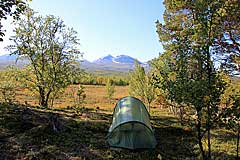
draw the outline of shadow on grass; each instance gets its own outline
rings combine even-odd
[[[222,128],[216,128],[212,133],[211,135],[213,140],[212,139],[212,143],[214,151],[212,154],[213,156],[218,158],[218,160],[220,156],[221,158],[222,159],[235,159],[237,160],[236,156],[237,154],[237,133],[232,131],[233,130],[229,130]],[[226,154],[227,153],[229,154]]]
[[[157,143],[157,148],[164,159],[187,159],[185,158],[192,159],[197,159],[196,150],[196,149],[197,141],[194,135],[193,131],[184,129],[179,126],[179,123],[177,118],[169,116],[152,116],[151,119],[155,132],[155,134],[158,144]]]
[[[108,146],[105,141],[105,137],[109,123],[105,120],[95,121],[94,118],[104,119],[105,115],[101,113],[98,114],[99,117],[94,117],[91,121],[89,120],[84,121],[80,120],[83,113],[79,114],[66,115],[63,113],[57,113],[50,110],[43,110],[28,108],[25,106],[21,106],[1,104],[0,107],[0,145],[0,159],[40,159],[69,159],[78,157],[80,159],[104,159],[100,150],[107,150]],[[53,114],[57,116],[63,127],[63,129],[57,133],[54,133],[48,117]],[[87,119],[87,116],[83,117]]]
[[[232,141],[236,141],[237,139],[237,133],[232,131],[233,130],[221,129],[217,128],[217,130],[216,128],[213,134],[212,132],[212,137],[216,138],[220,141],[224,143],[227,142]]]
[[[155,150],[138,151],[111,149],[107,143],[105,136],[106,136],[112,120],[112,115],[101,112],[101,110],[97,111],[88,110],[80,111],[70,110],[72,109],[64,110],[37,109],[30,107],[5,104],[0,104],[0,159],[81,159],[161,159],[185,159],[187,158],[196,159],[197,155],[194,154],[194,146],[196,142],[192,132],[171,125],[177,122],[174,118],[164,117],[155,117],[154,122],[155,135],[158,143]],[[62,130],[57,133],[54,133],[49,120],[49,115],[56,115],[62,125]]]

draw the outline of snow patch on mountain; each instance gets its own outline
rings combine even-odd
[[[135,64],[133,63],[137,60],[136,59],[131,57],[127,55],[119,55],[115,57],[111,55],[107,55],[107,56],[100,58],[94,61],[96,63],[110,63],[125,64]],[[138,61],[141,65],[142,63]]]

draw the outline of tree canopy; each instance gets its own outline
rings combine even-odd
[[[32,1],[30,0],[1,0],[0,3],[0,7],[1,5],[0,10],[0,41],[3,41],[4,31],[2,28],[3,27],[2,25],[2,21],[3,19],[7,19],[8,16],[12,16],[14,20],[15,19],[18,19],[23,12],[24,12],[27,7],[27,1]]]
[[[222,0],[217,1],[205,0],[198,0],[194,1],[186,0],[181,0],[177,1],[173,0],[165,0],[164,2],[166,9],[164,15],[164,23],[156,22],[157,26],[157,32],[165,50],[163,54],[159,59],[160,62],[154,63],[168,69],[163,70],[159,70],[159,74],[156,74],[156,80],[163,84],[159,85],[169,93],[169,98],[181,105],[183,103],[194,107],[197,113],[197,121],[196,126],[198,129],[198,135],[199,145],[203,158],[207,158],[211,159],[210,129],[212,125],[215,114],[219,112],[220,96],[224,93],[225,85],[218,72],[218,69],[215,64],[215,60],[219,59],[222,67],[226,71],[230,69],[235,71],[238,69],[239,47],[239,0],[228,1]],[[208,155],[206,156],[202,145],[201,138],[205,132],[201,133],[202,129],[202,121],[206,118],[206,126],[208,141]]]
[[[39,104],[43,106],[48,106],[49,98],[53,98],[59,90],[66,87],[71,81],[71,77],[73,74],[74,68],[77,64],[76,59],[80,53],[79,48],[79,40],[77,37],[77,32],[72,28],[67,28],[63,21],[59,18],[49,15],[45,17],[35,15],[35,13],[31,10],[26,11],[26,17],[20,20],[16,23],[15,36],[12,37],[12,40],[15,44],[8,47],[13,53],[28,59],[30,63],[28,74],[31,73],[32,76],[27,76],[26,80],[30,83],[31,89],[36,90],[39,94]]]

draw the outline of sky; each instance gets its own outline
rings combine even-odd
[[[163,50],[158,38],[156,31],[156,26],[155,24],[156,20],[163,21],[164,6],[162,0],[32,0],[29,6],[41,15],[53,15],[61,18],[68,27],[73,27],[78,33],[78,37],[80,40],[80,49],[84,54],[84,59],[92,61],[109,54],[114,56],[124,54],[134,57],[141,61],[147,61],[159,55]],[[12,30],[14,26],[10,23],[11,19],[6,20],[8,21],[3,21],[3,25],[6,30],[6,35],[4,38],[4,42],[0,42],[0,55],[8,52],[2,48],[10,44],[9,37],[14,34]]]

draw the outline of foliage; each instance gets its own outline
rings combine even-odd
[[[145,71],[143,67],[136,61],[135,62],[135,67],[133,71],[131,72],[130,72],[129,91],[130,95],[138,97],[140,97],[140,99],[148,104],[148,109],[150,114],[151,103],[156,99],[156,97],[157,89],[155,88],[152,74],[154,74],[151,72],[145,73]]]
[[[81,103],[82,105],[86,97],[86,94],[84,93],[84,89],[83,85],[80,84],[77,91],[77,103],[80,107]]]
[[[0,96],[3,101],[9,103],[15,102],[16,90],[20,85],[20,83],[18,81],[18,77],[17,73],[16,68],[10,67],[5,70],[0,72],[0,80],[1,78],[0,85]]]
[[[113,96],[115,91],[115,87],[112,80],[110,79],[108,79],[106,85],[106,89],[107,97],[111,103],[111,100]]]
[[[39,100],[39,104],[46,107],[48,106],[48,102],[51,96],[55,97],[56,94],[63,88],[70,84],[76,62],[75,60],[80,53],[77,47],[79,45],[78,40],[76,36],[77,32],[72,29],[74,28],[67,28],[64,24],[62,20],[51,15],[44,17],[40,16],[36,16],[32,10],[28,10],[25,15],[26,17],[22,19],[17,22],[17,26],[15,30],[15,34],[12,38],[14,45],[9,46],[9,48],[13,53],[18,55],[23,56],[29,60],[30,64],[28,69],[31,77],[26,77],[26,80],[30,83],[34,90],[38,92],[40,98]]]
[[[225,104],[224,111],[224,113],[221,118],[222,121],[225,125],[227,129],[231,129],[233,132],[237,134],[236,151],[236,159],[240,158],[239,157],[239,148],[240,130],[240,89],[239,80],[235,79],[232,79],[232,80],[228,78],[227,80],[229,81],[228,83],[228,87],[222,99],[225,103],[222,104]],[[229,82],[234,81],[231,83]]]
[[[156,89],[154,85],[152,74],[149,72],[145,77],[144,93],[144,97],[145,97],[147,104],[148,102],[148,108],[150,114],[151,103],[156,99]]]
[[[77,84],[92,85],[106,85],[108,79],[110,78],[116,86],[124,86],[128,85],[128,77],[126,76],[118,76],[102,75],[95,75],[97,74],[88,73],[83,70],[79,70],[75,75],[74,79],[73,80],[73,84]]]
[[[141,100],[145,101],[144,93],[145,87],[144,88],[145,82],[145,71],[143,67],[141,66],[140,65],[136,60],[135,62],[135,66],[134,70],[130,72],[129,90],[130,95],[138,97],[140,97]]]
[[[10,83],[6,83],[8,84],[2,84],[0,90],[2,99],[4,99],[4,101],[8,103],[12,103],[15,99],[16,92],[15,89],[16,88],[14,84]]]
[[[218,20],[217,21],[219,22],[214,25],[218,25],[216,32],[215,30],[213,31],[218,33],[217,37],[214,42],[214,46],[217,50],[213,50],[216,56],[218,54],[221,61],[221,68],[227,73],[233,76],[238,75],[240,74],[240,42],[239,44],[240,38],[240,20],[239,22],[240,14],[240,8],[239,1],[237,0],[233,0],[231,1],[224,1],[221,3],[222,5],[216,12],[216,14],[220,17],[214,21]]]
[[[239,17],[238,10],[239,6],[237,1],[204,1],[200,0],[194,1],[181,1],[165,0],[164,2],[166,9],[164,15],[164,24],[157,22],[157,30],[160,40],[163,44],[165,51],[164,56],[168,59],[161,59],[159,64],[163,64],[166,68],[165,71],[159,71],[161,76],[156,75],[158,83],[164,82],[161,85],[169,94],[168,98],[176,102],[180,105],[183,103],[194,108],[197,113],[197,121],[196,125],[198,132],[199,145],[203,158],[207,158],[211,159],[211,153],[210,130],[219,111],[220,97],[224,90],[225,84],[221,79],[215,68],[214,63],[212,60],[218,56],[221,51],[226,57],[228,53],[222,50],[226,45],[232,49],[230,49],[232,54],[237,55],[239,44],[234,42],[238,39],[239,25],[236,25],[235,19]],[[208,155],[206,156],[202,146],[202,137],[201,132],[203,126],[207,130],[208,146]],[[233,28],[229,28],[229,24],[234,24]],[[206,125],[201,124],[205,121]],[[234,36],[230,36],[230,34],[234,34]]]
[[[25,3],[31,0],[1,0],[0,5],[1,6],[0,9],[0,41],[3,41],[4,31],[2,28],[3,27],[2,25],[2,21],[3,19],[7,19],[7,18],[9,15],[13,17],[14,20],[19,19],[20,15],[25,11],[27,7],[27,3]]]

